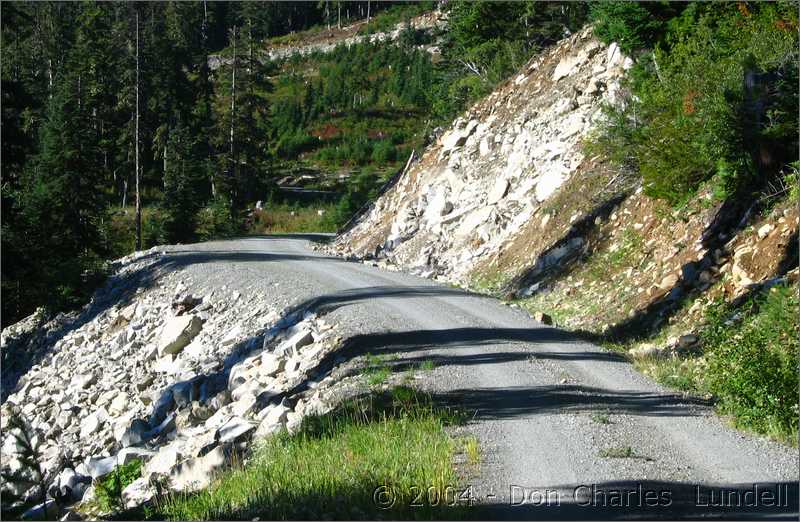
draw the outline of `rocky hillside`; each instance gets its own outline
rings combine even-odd
[[[297,41],[279,38],[274,42],[267,42],[264,49],[260,51],[259,56],[262,62],[283,60],[295,56],[306,56],[316,53],[325,53],[333,51],[339,44],[348,47],[361,43],[393,42],[399,38],[402,32],[406,27],[406,23],[399,23],[390,31],[378,32],[371,34],[359,34],[359,30],[367,26],[366,21],[361,21],[339,29],[333,28],[329,31],[319,31],[314,34],[297,37]],[[446,21],[440,11],[436,10],[410,19],[407,25],[414,30],[426,33],[445,27]],[[209,55],[208,64],[210,69],[215,70],[224,65],[230,65],[232,59],[220,54]],[[436,45],[421,46],[433,55],[440,51]]]
[[[646,345],[644,351],[674,350],[681,335],[692,336],[708,304],[718,300],[741,300],[764,286],[796,279],[798,210],[784,193],[752,201],[720,201],[706,188],[679,210],[643,194],[640,179],[615,169],[586,145],[601,115],[603,103],[624,103],[626,95],[619,82],[632,63],[615,45],[605,46],[594,38],[589,28],[532,59],[518,74],[467,111],[355,224],[335,240],[333,251],[480,290],[488,290],[554,317],[558,324],[624,341],[659,332],[658,346]]]
[[[4,473],[19,473],[31,481],[4,482],[4,491],[24,499],[38,499],[36,474],[25,462],[24,448],[13,434],[24,435],[13,423],[12,414],[17,413],[36,439],[50,501],[65,505],[82,500],[84,512],[90,508],[94,493],[93,480],[102,479],[117,467],[136,459],[144,462],[142,477],[123,490],[122,498],[130,508],[154,496],[153,483],[164,479],[176,490],[193,490],[206,486],[213,472],[225,466],[250,441],[283,428],[293,431],[306,414],[326,412],[333,405],[325,398],[332,385],[348,385],[317,371],[320,361],[340,345],[332,326],[301,309],[288,308],[279,313],[283,305],[269,282],[267,287],[248,291],[247,297],[217,280],[209,281],[201,259],[192,258],[185,265],[164,251],[150,250],[116,261],[116,272],[105,287],[97,291],[91,303],[79,313],[62,314],[45,323],[39,313],[3,331],[2,465]],[[9,496],[3,509],[13,507]]]
[[[595,183],[596,161],[584,155],[580,144],[600,115],[602,104],[615,101],[623,73],[632,64],[615,45],[605,47],[587,29],[531,60],[519,74],[470,109],[442,136],[357,225],[337,239],[335,247],[341,251],[361,256],[374,255],[426,275],[437,275],[467,285],[479,270],[504,256],[515,255],[519,270],[528,267],[533,237],[553,228],[550,206],[570,180],[580,178],[583,184]],[[565,246],[564,251],[582,247],[576,241]],[[584,195],[600,187],[587,185]]]

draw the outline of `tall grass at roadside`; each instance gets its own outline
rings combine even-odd
[[[798,426],[798,358],[800,354],[800,341],[798,285],[773,287],[765,296],[754,299],[738,312],[738,319],[730,318],[730,311],[724,306],[718,306],[711,311],[709,325],[703,335],[706,345],[708,367],[706,377],[708,388],[719,400],[719,408],[724,413],[732,415],[737,426],[763,433],[792,444],[797,444]]]
[[[191,495],[175,495],[162,499],[156,507],[154,516],[177,520],[216,519],[296,519],[461,518],[464,507],[434,506],[424,497],[420,506],[412,507],[420,492],[432,488],[441,492],[458,484],[452,461],[456,445],[444,430],[445,426],[459,420],[452,412],[435,408],[426,397],[407,387],[397,387],[388,393],[357,398],[325,416],[307,418],[296,435],[282,433],[265,440],[247,464],[222,475],[207,490]]]
[[[335,210],[335,204],[322,204],[310,206],[306,206],[283,204],[269,204],[267,208],[254,211],[252,220],[248,228],[250,233],[257,234],[301,232],[336,232],[338,224],[329,217]],[[318,212],[322,210],[322,215]]]

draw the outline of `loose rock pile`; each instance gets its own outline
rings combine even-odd
[[[401,22],[397,24],[391,31],[360,35],[354,31],[363,24],[355,24],[350,28],[343,29],[353,31],[352,36],[341,38],[325,38],[321,41],[297,46],[280,46],[267,49],[261,52],[261,61],[273,61],[282,60],[295,56],[307,56],[317,53],[330,53],[338,46],[342,45],[348,47],[362,43],[392,42],[397,40],[406,28],[406,24]],[[442,27],[446,24],[439,10],[410,19],[408,25],[416,31],[433,32],[437,29]],[[220,55],[209,55],[208,64],[210,69],[215,70],[222,66],[231,64],[231,59]],[[435,45],[418,46],[433,55],[439,53],[439,48]]]
[[[531,60],[517,76],[475,105],[427,150],[420,161],[401,178],[349,232],[339,237],[333,248],[337,254],[379,258],[384,263],[397,265],[424,276],[441,276],[448,280],[468,284],[471,271],[484,259],[503,250],[535,216],[547,215],[543,210],[551,198],[578,170],[584,159],[581,142],[602,116],[602,104],[620,102],[619,81],[633,62],[624,56],[616,45],[606,46],[593,37],[589,28],[571,37]]]
[[[251,439],[263,437],[282,429],[296,430],[305,414],[329,411],[325,393],[334,383],[332,378],[318,375],[317,368],[324,357],[339,347],[331,326],[315,316],[299,310],[282,315],[274,310],[267,295],[244,295],[222,287],[202,296],[189,293],[179,270],[161,274],[148,289],[140,288],[114,305],[109,297],[125,295],[119,288],[133,274],[156,270],[163,256],[158,251],[120,261],[117,274],[80,316],[64,316],[42,326],[35,316],[3,332],[4,358],[24,340],[45,354],[22,375],[3,404],[2,466],[8,471],[25,471],[16,441],[6,429],[12,408],[26,420],[40,445],[41,464],[51,477],[50,496],[63,504],[93,497],[92,481],[110,474],[117,466],[139,458],[143,463],[143,476],[124,490],[122,499],[131,507],[153,497],[155,478],[176,490],[192,490],[206,486],[213,472],[226,465],[234,453],[241,452]],[[19,495],[35,496],[35,488],[5,484]]]

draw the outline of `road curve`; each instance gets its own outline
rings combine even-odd
[[[310,249],[311,235],[253,237],[169,248],[168,261],[183,268],[199,292],[225,286],[242,292],[267,292],[287,306],[310,307],[336,324],[349,345],[360,351],[387,355],[398,370],[430,359],[436,369],[422,373],[421,385],[442,401],[476,413],[466,428],[479,438],[482,455],[481,469],[465,480],[485,517],[561,519],[610,518],[798,518],[798,450],[730,429],[703,401],[668,391],[642,375],[616,355],[531,319],[526,313],[492,300],[420,278],[326,256]],[[628,451],[632,452],[624,459],[607,456]]]

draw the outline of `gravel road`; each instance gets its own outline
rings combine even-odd
[[[703,518],[709,516],[798,518],[798,450],[730,429],[702,400],[671,393],[640,374],[614,354],[534,321],[525,313],[497,301],[415,277],[329,257],[310,249],[311,236],[295,235],[238,239],[169,248],[168,263],[184,268],[191,286],[199,292],[224,286],[240,291],[245,299],[249,292],[269,293],[279,305],[312,308],[336,326],[355,351],[386,354],[397,370],[429,360],[435,362],[435,369],[421,373],[420,385],[432,392],[437,399],[475,413],[465,429],[479,438],[483,462],[463,480],[470,487],[466,493],[481,504],[482,516],[508,518]]]

